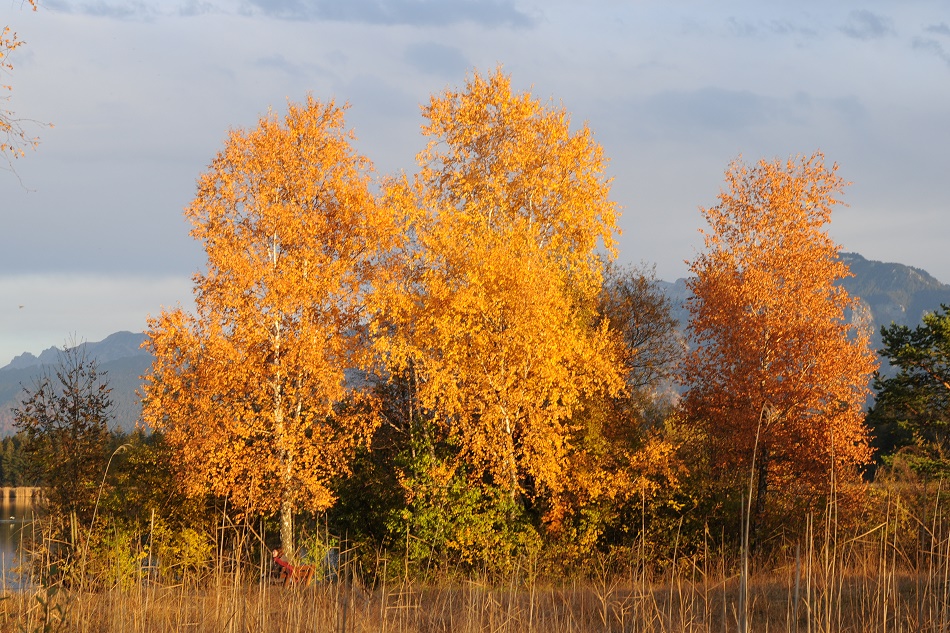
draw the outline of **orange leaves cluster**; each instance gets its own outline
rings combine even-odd
[[[703,422],[725,467],[741,467],[748,473],[756,449],[758,466],[770,485],[794,480],[814,485],[827,480],[833,464],[851,467],[866,462],[870,455],[862,412],[875,362],[864,333],[853,330],[844,318],[853,301],[836,282],[850,273],[838,256],[839,248],[824,231],[845,184],[833,168],[825,168],[821,153],[785,162],[733,163],[726,175],[726,190],[720,194],[718,206],[701,210],[711,228],[705,234],[706,251],[691,262],[693,298],[690,303],[690,333],[697,346],[683,371],[690,388],[685,401],[692,417]]]
[[[523,501],[538,507],[551,531],[582,520],[578,507],[650,492],[676,477],[672,443],[642,432],[646,400],[628,397],[665,372],[671,322],[665,305],[654,301],[648,281],[605,283],[607,262],[614,256],[618,217],[602,152],[586,125],[573,128],[565,111],[512,90],[509,79],[498,71],[487,76],[474,74],[463,90],[435,95],[423,111],[428,142],[415,176],[384,180],[379,196],[373,193],[369,161],[353,152],[340,108],[312,100],[289,107],[286,117],[267,115],[254,129],[233,131],[198,183],[197,195],[185,212],[207,253],[207,271],[195,276],[196,315],[169,310],[150,322],[149,346],[157,358],[145,386],[144,420],[164,433],[176,454],[183,484],[194,494],[217,494],[248,514],[281,513],[281,539],[289,552],[293,545],[292,517],[298,510],[321,511],[334,502],[331,481],[347,473],[355,449],[361,442],[400,435],[414,458],[409,471],[390,463],[410,505],[419,480],[425,490],[464,486],[516,508]],[[392,377],[394,386],[406,376],[407,414],[377,431],[385,389],[361,388]],[[366,384],[347,383],[347,372],[360,367],[374,373]],[[428,452],[425,460],[415,460],[417,447]]]
[[[474,237],[496,234],[503,238],[507,232],[524,232],[568,273],[590,293],[590,284],[599,285],[601,264],[596,250],[599,241],[610,255],[615,254],[615,238],[618,210],[609,197],[609,180],[605,175],[606,162],[600,145],[595,142],[586,124],[573,132],[565,109],[548,107],[527,93],[512,93],[510,79],[499,70],[485,78],[475,72],[463,92],[448,91],[432,99],[422,112],[428,122],[422,132],[433,138],[419,158],[421,169],[419,182],[424,185],[423,207],[437,213],[452,213],[451,222]]]
[[[362,316],[364,288],[371,283],[376,265],[375,253],[393,238],[369,189],[369,162],[353,152],[343,125],[343,109],[308,98],[304,105],[291,104],[284,121],[270,114],[252,131],[232,131],[225,146],[199,181],[197,196],[185,213],[193,224],[192,235],[203,242],[208,256],[208,271],[195,277],[197,316],[171,311],[150,322],[149,344],[157,359],[145,388],[145,420],[165,433],[175,447],[192,490],[228,496],[236,506],[261,513],[290,508],[321,510],[333,501],[328,482],[347,468],[349,453],[369,435],[375,421],[371,406],[347,388],[345,370],[359,367],[366,358]]]
[[[334,501],[330,482],[347,471],[355,446],[368,441],[380,417],[371,390],[358,388],[352,370],[372,368],[377,380],[406,377],[406,414],[387,427],[429,452],[422,480],[443,489],[461,480],[534,503],[550,528],[584,522],[577,509],[653,493],[681,477],[676,444],[659,429],[645,429],[670,411],[656,407],[658,388],[680,351],[669,309],[646,276],[608,274],[607,263],[614,255],[618,210],[612,200],[602,151],[585,125],[573,129],[565,111],[512,90],[508,76],[474,74],[463,89],[435,95],[423,110],[428,147],[418,156],[418,174],[385,180],[379,195],[374,194],[369,161],[353,151],[340,108],[309,99],[280,118],[268,114],[253,130],[234,130],[206,173],[186,214],[208,255],[207,272],[195,276],[196,316],[172,310],[151,321],[149,345],[157,359],[145,387],[145,419],[176,447],[185,483],[194,493],[218,493],[249,513],[281,512],[284,546],[291,548],[293,512],[325,509]],[[748,467],[755,446],[767,481],[824,475],[832,461],[853,466],[867,458],[861,411],[873,362],[865,339],[845,326],[844,312],[852,302],[834,283],[848,272],[823,229],[844,183],[816,157],[783,163],[733,164],[719,205],[702,211],[710,224],[705,252],[692,263],[691,333],[698,346],[686,363],[688,416],[701,422],[728,466]],[[412,503],[411,481],[396,474]]]
[[[420,377],[418,398],[425,409],[433,411],[444,434],[461,447],[463,458],[474,467],[476,478],[484,472],[513,495],[535,492],[524,487],[528,478],[538,490],[560,490],[573,431],[571,417],[586,395],[621,385],[606,327],[593,327],[593,306],[602,280],[603,264],[597,245],[613,252],[617,210],[610,198],[601,150],[586,127],[572,133],[566,112],[545,106],[528,94],[513,94],[509,79],[499,71],[487,77],[475,74],[463,90],[435,96],[424,110],[424,133],[432,139],[419,157],[421,170],[415,179],[389,183],[388,200],[407,221],[415,240],[406,247],[405,279],[392,286],[385,303],[386,322],[400,324],[381,345],[395,371],[411,365]]]

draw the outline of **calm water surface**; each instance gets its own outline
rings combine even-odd
[[[22,581],[18,572],[20,561],[21,546],[24,538],[29,535],[32,527],[34,507],[30,502],[0,501],[0,573],[0,589],[20,589],[29,583]]]

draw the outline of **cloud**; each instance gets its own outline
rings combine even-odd
[[[521,28],[532,27],[536,22],[535,18],[516,8],[510,0],[248,0],[249,4],[267,15],[284,19],[301,20],[323,20],[385,25],[440,26],[469,22],[491,28],[507,26]]]
[[[43,4],[51,10],[63,13],[78,13],[98,17],[121,20],[149,20],[162,13],[157,6],[139,1],[106,2],[106,1],[79,3],[64,2],[60,0],[51,0]]]
[[[891,19],[874,13],[868,10],[853,10],[849,15],[849,20],[847,24],[839,29],[844,34],[855,39],[866,40],[879,39],[896,33]]]
[[[942,43],[932,38],[915,37],[912,43],[912,47],[916,50],[922,51],[933,55],[950,65],[950,53],[943,47]]]
[[[810,37],[814,37],[818,35],[817,31],[813,28],[799,25],[787,20],[771,20],[764,25],[767,31],[774,35],[796,35]]]
[[[837,126],[851,127],[863,125],[868,114],[865,104],[855,95],[828,96],[799,91],[785,95],[769,95],[746,90],[735,90],[710,86],[691,91],[665,91],[654,94],[639,102],[630,105],[632,125],[644,139],[671,139],[693,142],[711,135],[743,142],[772,135],[777,129],[796,129],[808,133],[822,123],[833,122]]]
[[[298,83],[318,81],[320,86],[324,81],[332,81],[335,75],[329,68],[306,60],[302,62],[290,59],[279,53],[263,56],[255,58],[252,65],[273,75],[276,70]]]
[[[465,56],[456,48],[432,42],[426,42],[412,45],[407,48],[404,55],[405,60],[415,68],[425,73],[445,77],[457,77],[462,76],[470,69],[471,64]]]
[[[44,4],[44,8],[61,13],[72,13],[73,6],[70,3],[63,0],[45,0]]]
[[[749,37],[758,35],[760,33],[760,29],[757,24],[747,21],[741,21],[731,16],[728,21],[728,26],[734,35],[741,37]]]
[[[258,14],[275,18],[299,21],[331,21],[390,26],[397,25],[440,27],[468,22],[488,28],[508,27],[527,28],[536,25],[537,18],[515,6],[514,0],[241,0],[237,2],[219,2],[205,0],[94,0],[83,2],[70,2],[66,0],[43,0],[44,7],[62,13],[75,13],[120,20],[149,20],[159,16],[174,15],[188,17],[216,13],[236,13],[251,16]]]
[[[934,38],[928,37],[915,37],[912,43],[912,48],[936,56],[950,67],[950,51],[947,50],[942,42]],[[936,24],[932,24],[923,28],[925,32],[934,34],[940,36],[950,36],[950,25],[944,22]]]
[[[733,34],[740,37],[763,37],[786,36],[801,36],[811,38],[817,36],[817,30],[797,24],[787,19],[779,19],[752,21],[730,17],[727,22],[728,27]]]
[[[299,77],[305,74],[303,69],[300,64],[294,62],[289,60],[282,55],[277,54],[267,56],[258,58],[255,62],[257,66],[268,69],[275,69],[283,72],[289,76],[295,77]]]
[[[163,15],[176,14],[186,16],[200,15],[215,10],[214,6],[200,0],[186,0],[179,5],[172,7],[168,3],[157,0],[150,2],[145,2],[141,0],[118,0],[114,1],[102,0],[91,2],[72,2],[61,0],[44,0],[41,6],[59,13],[74,14],[80,14],[116,20],[150,20]]]
[[[867,110],[865,106],[856,96],[846,96],[830,98],[825,101],[832,111],[836,112],[841,120],[853,123],[864,121],[867,117]]]
[[[692,91],[666,91],[650,96],[643,104],[644,115],[667,131],[689,135],[699,130],[705,131],[732,132],[752,126],[769,122],[775,118],[776,106],[774,99],[743,90],[738,91],[711,87],[707,87]]]
[[[938,24],[934,24],[926,26],[924,30],[931,33],[942,35],[950,36],[950,27],[946,22],[942,22]]]
[[[199,0],[187,0],[178,7],[178,14],[184,17],[191,17],[216,12],[216,7],[210,3]]]
[[[418,114],[419,108],[419,96],[409,90],[399,82],[391,81],[379,76],[368,74],[361,74],[354,77],[339,90],[346,96],[347,101],[353,104],[353,111],[372,112],[377,116],[382,115],[388,117],[402,117],[409,113],[414,116]],[[414,128],[418,129],[417,122],[413,121]]]

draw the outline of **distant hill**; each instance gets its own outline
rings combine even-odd
[[[950,304],[950,286],[939,281],[923,270],[900,264],[868,260],[856,253],[841,253],[855,275],[840,282],[850,293],[860,298],[862,306],[850,317],[857,323],[872,330],[872,347],[880,348],[880,328],[892,323],[913,326],[919,323],[924,312],[937,310],[941,304]],[[116,425],[126,430],[131,430],[141,417],[141,404],[136,393],[140,388],[141,378],[148,370],[152,361],[151,355],[140,347],[146,336],[142,333],[118,332],[99,342],[83,343],[88,354],[98,359],[101,369],[105,372],[111,386]],[[18,356],[8,365],[0,369],[0,436],[12,432],[12,409],[21,399],[23,386],[31,387],[43,373],[54,371],[61,352],[58,348],[52,347],[35,356],[27,352]],[[659,287],[672,301],[674,314],[684,328],[688,315],[684,305],[689,293],[684,278],[673,282],[659,282]]]
[[[141,383],[140,377],[146,373],[152,362],[152,355],[140,347],[145,338],[145,333],[118,332],[99,342],[80,343],[89,357],[96,358],[112,389],[111,395],[114,405],[114,424],[125,430],[131,430],[141,416],[141,404],[136,393]],[[51,347],[37,356],[27,352],[16,357],[11,363],[0,369],[0,436],[14,431],[12,409],[18,405],[24,393],[23,388],[32,389],[36,383],[46,373],[53,374],[58,364],[62,349]]]
[[[141,346],[145,339],[145,333],[117,332],[98,342],[81,342],[78,347],[83,348],[88,356],[96,358],[100,364],[124,358],[150,355]],[[47,349],[38,356],[25,352],[17,356],[5,367],[0,368],[0,372],[23,369],[28,369],[46,365],[57,365],[62,350],[54,346]]]
[[[913,327],[918,324],[925,313],[935,311],[943,304],[950,304],[950,285],[940,282],[924,270],[900,264],[868,260],[856,253],[842,253],[842,258],[849,266],[854,276],[843,280],[841,284],[850,294],[859,297],[873,316],[873,323],[878,342],[880,326],[888,326],[892,323]]]
[[[940,282],[924,270],[897,263],[888,263],[866,259],[857,253],[841,253],[841,259],[848,264],[853,276],[839,282],[851,295],[859,298],[860,307],[849,317],[860,326],[870,329],[872,349],[878,350],[881,346],[880,330],[882,326],[888,326],[892,323],[913,327],[918,324],[925,313],[937,310],[943,304],[950,305],[950,285]],[[660,282],[660,287],[674,305],[674,314],[684,328],[689,315],[684,305],[690,294],[684,278],[673,282]]]

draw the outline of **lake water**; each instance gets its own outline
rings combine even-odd
[[[21,547],[24,537],[29,535],[32,526],[34,507],[29,501],[4,500],[0,502],[0,573],[0,590],[20,589],[29,583],[22,581],[17,571],[19,567]]]

